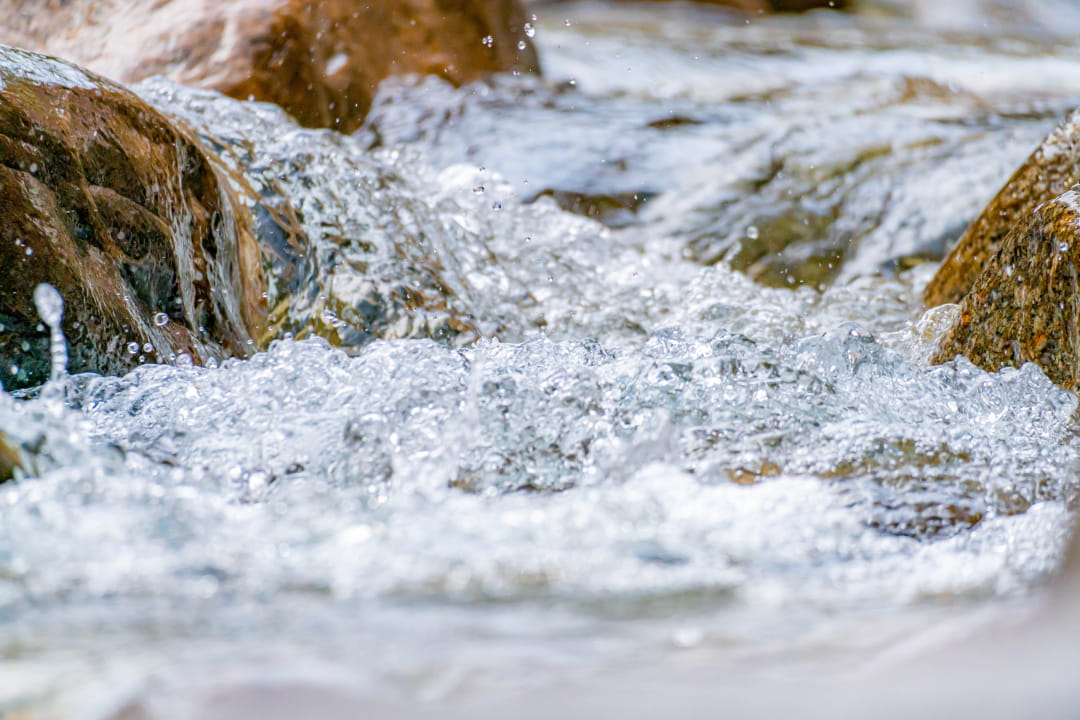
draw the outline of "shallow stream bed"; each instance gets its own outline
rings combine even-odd
[[[992,36],[928,30],[900,21],[824,14],[748,22],[716,10],[559,4],[537,7],[536,35],[548,79],[503,77],[457,90],[434,79],[387,82],[365,127],[352,137],[299,129],[277,110],[151,80],[134,89],[154,105],[189,122],[243,168],[254,186],[290,198],[316,248],[296,281],[273,289],[283,338],[255,357],[203,369],[183,360],[143,366],[123,378],[74,375],[26,400],[0,393],[0,431],[39,447],[33,475],[0,487],[0,716],[110,717],[131,702],[149,717],[195,717],[191,697],[230,683],[253,683],[271,696],[298,683],[345,690],[369,702],[429,708],[664,666],[673,672],[833,678],[902,656],[978,623],[1008,624],[1025,615],[1061,562],[1077,488],[1076,397],[1053,386],[1035,366],[989,374],[964,361],[927,365],[941,311],[922,318],[918,295],[948,245],[1080,96],[1080,51],[1041,35]],[[424,304],[394,304],[400,288]]]

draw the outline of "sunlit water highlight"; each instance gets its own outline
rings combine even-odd
[[[929,368],[932,321],[920,325],[917,295],[932,267],[903,268],[930,254],[988,198],[1080,89],[1036,87],[1020,80],[1078,68],[1080,59],[1061,49],[970,47],[957,40],[910,52],[877,48],[847,25],[712,29],[641,14],[593,16],[565,23],[557,10],[538,35],[551,75],[577,90],[509,78],[456,91],[432,80],[387,86],[368,126],[353,138],[299,129],[274,109],[150,81],[135,90],[216,141],[256,187],[290,198],[316,248],[295,284],[272,288],[286,303],[281,329],[333,340],[278,340],[266,352],[214,368],[149,364],[122,378],[75,375],[65,392],[22,401],[0,393],[0,432],[37,450],[30,476],[0,488],[0,651],[10,675],[0,709],[39,701],[119,666],[125,679],[193,657],[223,663],[333,661],[356,683],[397,683],[434,699],[476,685],[533,682],[696,646],[720,656],[770,644],[846,644],[838,615],[902,629],[929,606],[1024,597],[1059,563],[1076,484],[1075,397],[1056,388],[1033,366],[988,375],[965,361]],[[603,216],[615,230],[556,206],[636,194],[650,199]],[[772,289],[712,260],[782,234],[785,243],[744,264]],[[400,286],[434,299],[407,312],[389,300]],[[383,300],[380,333],[401,339],[364,342],[375,321],[361,311]]]

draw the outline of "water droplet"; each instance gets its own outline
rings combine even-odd
[[[50,356],[51,360],[50,381],[54,382],[66,375],[68,356],[66,341],[63,333],[62,326],[64,304],[63,299],[59,292],[51,285],[43,283],[36,287],[33,294],[33,300],[39,315],[50,328]]]
[[[54,327],[60,325],[63,311],[63,300],[60,294],[53,286],[44,283],[37,286],[33,295],[33,299],[38,312],[41,317],[49,326]]]
[[[487,35],[481,40],[482,44],[489,48],[493,46],[494,40],[493,36]]]
[[[754,225],[751,225],[746,228],[746,237],[752,240],[756,240],[760,237],[760,233],[758,228]]]
[[[138,353],[140,348],[139,343],[135,342],[129,342],[126,347],[128,354],[134,355]]]
[[[527,37],[531,38],[535,36],[536,31],[534,26],[530,23],[525,23],[524,28],[524,32]]]
[[[525,41],[523,40],[522,40],[518,42],[518,49],[522,51],[526,49],[527,45]]]
[[[154,317],[154,324],[159,327],[165,326],[169,321],[169,315],[163,312],[158,312]]]
[[[704,639],[704,633],[700,628],[690,627],[677,629],[672,638],[674,644],[680,648],[691,648],[701,644]]]
[[[154,350],[154,346],[151,343],[147,342],[142,345],[142,348],[143,352],[148,353],[152,352]]]

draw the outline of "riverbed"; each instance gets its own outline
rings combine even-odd
[[[754,20],[685,5],[538,5],[534,28],[546,78],[504,76],[458,89],[433,78],[388,81],[355,136],[300,129],[278,109],[150,79],[132,88],[154,106],[191,124],[258,188],[289,198],[315,248],[296,277],[274,289],[279,338],[253,358],[197,368],[186,358],[157,358],[124,377],[60,376],[35,398],[0,394],[0,430],[39,447],[30,476],[0,487],[0,715],[107,718],[130,706],[152,717],[200,717],[198,702],[224,687],[255,688],[247,703],[341,696],[372,708],[464,708],[484,697],[544,697],[549,688],[618,687],[655,669],[686,677],[842,679],[869,665],[890,666],[978,627],[1015,625],[1035,609],[1063,559],[1077,488],[1076,397],[1054,386],[1034,365],[988,374],[962,359],[934,368],[927,362],[949,310],[923,312],[919,295],[949,245],[1080,97],[1080,50],[1043,32],[932,29],[899,19],[828,14]]]

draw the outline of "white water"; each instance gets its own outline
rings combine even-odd
[[[792,59],[835,74],[827,83],[809,71],[785,94],[720,103],[712,72],[735,65],[740,77],[770,70],[788,26],[713,41],[712,69],[683,89],[654,84],[646,71],[661,54],[682,67],[697,67],[695,51],[682,49],[700,25],[608,23],[601,38],[586,14],[581,22],[548,22],[538,34],[554,79],[573,74],[581,91],[556,91],[524,79],[453,91],[436,83],[389,87],[368,128],[353,138],[298,129],[273,109],[151,81],[136,90],[227,146],[255,183],[291,199],[317,247],[298,286],[272,288],[290,301],[286,329],[319,331],[344,344],[375,329],[386,337],[346,352],[317,339],[277,341],[266,353],[213,368],[148,364],[123,378],[74,376],[64,402],[50,392],[31,401],[0,394],[0,432],[36,453],[31,475],[0,489],[0,709],[44,706],[84,684],[113,698],[152,672],[167,677],[185,667],[268,667],[290,676],[329,664],[342,684],[427,699],[565,677],[698,648],[712,658],[888,643],[936,609],[1023,599],[1051,574],[1059,563],[1076,486],[1075,397],[1056,388],[1034,367],[988,374],[962,361],[931,369],[916,297],[932,266],[883,277],[864,274],[912,252],[904,243],[865,241],[832,288],[767,289],[721,265],[706,268],[686,256],[686,223],[695,217],[742,233],[790,190],[807,206],[825,199],[811,151],[835,162],[841,149],[890,145],[863,185],[840,175],[842,217],[877,216],[879,239],[902,235],[886,218],[907,214],[912,242],[928,246],[980,206],[1071,100],[1069,87],[1052,97],[1007,84],[978,99],[979,122],[964,124],[974,102],[958,88],[926,101],[867,102],[864,87],[903,83],[904,56],[870,53],[853,41],[828,51],[795,47]],[[603,196],[640,189],[661,194],[619,231],[567,213],[548,198],[521,203],[546,188]],[[1066,50],[1046,58],[968,49],[1006,68],[1079,64]],[[432,105],[461,117],[409,138],[394,129],[421,123]],[[893,179],[888,202],[864,213],[875,177]],[[626,75],[582,64],[587,51],[629,65]],[[553,156],[563,123],[579,123],[569,156]],[[789,170],[750,192],[770,156]],[[674,115],[673,105],[696,122],[650,130],[647,123]],[[389,298],[402,286],[426,298],[420,310]],[[937,67],[960,69],[957,46],[944,46]],[[833,106],[820,97],[851,97],[861,110]],[[957,157],[946,170],[927,144]],[[1002,153],[972,169],[991,146]],[[850,647],[839,664],[864,657]]]

